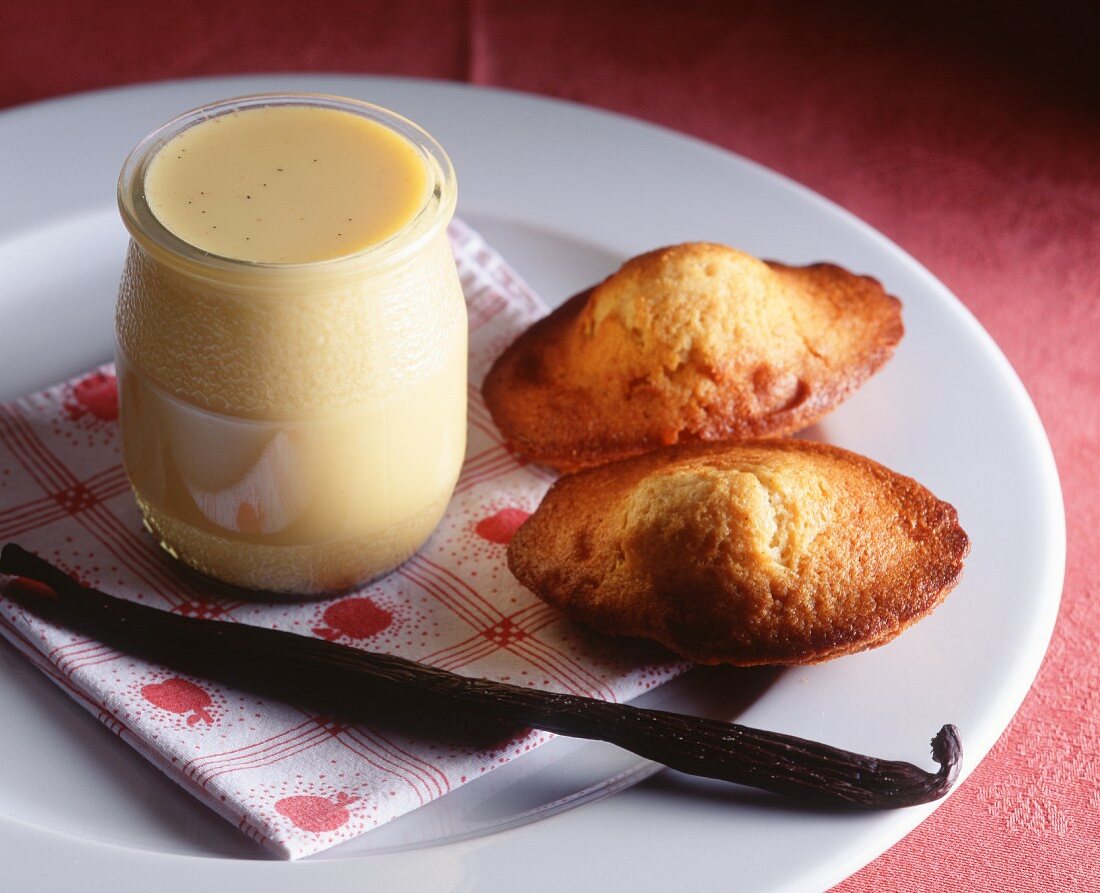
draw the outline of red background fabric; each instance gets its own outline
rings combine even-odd
[[[899,844],[838,888],[848,893],[886,889],[974,891],[1100,889],[1100,534],[1100,62],[1100,4],[1031,4],[1021,11],[990,2],[929,2],[890,12],[875,3],[749,3],[570,0],[440,0],[436,2],[264,0],[88,3],[81,0],[0,0],[0,107],[77,91],[166,78],[247,72],[316,71],[411,75],[488,84],[562,97],[644,118],[704,138],[789,175],[851,210],[912,253],[964,301],[1004,350],[1036,403],[1054,447],[1066,499],[1069,551],[1063,607],[1047,658],[1022,709],[992,752],[947,804]]]

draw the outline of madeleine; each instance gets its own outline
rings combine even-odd
[[[604,282],[578,295],[527,330],[497,360],[483,384],[486,403],[509,445],[519,457],[567,472],[673,444],[789,434],[809,426],[842,401],[889,358],[903,334],[899,300],[886,294],[878,282],[827,263],[798,268],[764,261],[720,244],[690,243],[656,250],[630,260]]]
[[[731,444],[702,444],[672,447],[562,477],[509,543],[508,566],[523,585],[571,617],[606,633],[652,639],[695,662],[743,665],[813,663],[884,644],[933,610],[957,583],[970,544],[954,509],[916,482],[863,457],[832,446],[797,440],[765,440]]]

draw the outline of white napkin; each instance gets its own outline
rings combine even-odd
[[[625,701],[677,674],[680,665],[631,663],[630,652],[565,621],[516,582],[504,565],[505,546],[517,526],[537,505],[552,480],[544,470],[522,465],[508,454],[480,396],[480,383],[496,355],[546,309],[543,304],[480,236],[456,220],[450,232],[468,308],[470,331],[469,434],[466,461],[452,502],[437,532],[414,558],[382,580],[327,601],[292,604],[214,597],[190,574],[181,574],[143,530],[121,465],[116,382],[110,365],[0,408],[0,542],[15,541],[104,591],[178,613],[266,626],[399,655],[467,675],[612,700]],[[0,633],[111,730],[176,781],[269,850],[285,858],[301,858],[345,841],[446,794],[553,737],[536,730],[491,750],[475,750],[338,723],[204,679],[185,677],[43,622],[0,597]],[[0,595],[10,580],[0,576]]]

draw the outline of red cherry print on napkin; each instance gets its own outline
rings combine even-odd
[[[342,636],[354,639],[366,639],[378,634],[390,626],[394,616],[388,611],[380,607],[367,597],[353,597],[336,602],[328,607],[323,614],[324,624],[313,628],[312,633],[327,640],[334,640]]]
[[[487,541],[507,546],[518,529],[531,514],[519,508],[504,508],[491,516],[483,519],[476,525],[475,532],[481,537]]]
[[[181,678],[175,677],[162,682],[144,686],[141,691],[143,697],[155,706],[173,713],[182,714],[190,713],[186,721],[189,726],[194,725],[201,720],[213,725],[214,720],[208,711],[213,702],[207,692],[199,686]]]
[[[297,826],[303,830],[313,832],[323,832],[336,830],[346,823],[351,817],[346,805],[356,802],[359,798],[351,797],[341,791],[332,801],[323,797],[302,795],[283,798],[275,804],[276,811],[288,818]]]
[[[66,408],[71,418],[79,418],[87,413],[101,421],[116,421],[119,414],[118,390],[116,377],[102,372],[95,372],[82,379],[73,386],[71,400],[66,402]]]

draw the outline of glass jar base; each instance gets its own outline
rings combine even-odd
[[[252,540],[200,529],[178,519],[154,506],[135,492],[135,497],[146,528],[169,555],[202,574],[220,582],[247,589],[287,596],[316,597],[347,590],[387,574],[412,557],[428,538],[441,519],[448,503],[444,500],[384,530],[344,540],[292,545],[258,543]]]

